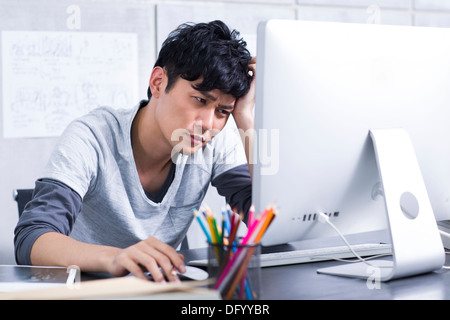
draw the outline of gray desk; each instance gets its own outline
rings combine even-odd
[[[367,281],[319,274],[315,271],[319,268],[342,264],[342,262],[332,261],[262,268],[262,285],[261,300],[281,300],[304,299],[311,300],[320,299],[335,300],[359,299],[368,300],[377,299],[381,300],[404,299],[450,299],[450,270],[441,270],[417,276],[379,283],[379,289],[370,282],[368,287]],[[309,240],[269,249],[274,250],[281,250],[304,249],[321,246],[343,245],[340,239]],[[389,242],[389,238],[386,232],[376,232],[346,237],[352,244],[372,242]],[[185,253],[185,261],[203,258],[205,254],[205,249],[195,249]],[[445,264],[450,266],[450,256]],[[263,251],[268,249],[264,247]]]
[[[324,262],[310,263],[262,268],[261,273],[262,278],[261,289],[261,300],[311,300],[322,299],[333,300],[337,299],[341,300],[360,299],[364,300],[421,299],[450,299],[450,270],[441,270],[417,276],[381,283],[379,288],[369,288],[367,281],[319,274],[315,271],[319,268],[343,263],[336,261],[328,261]],[[275,247],[263,248],[263,252],[269,250],[281,250],[304,249],[323,246],[342,245],[339,239],[332,239],[311,240]],[[0,281],[20,281],[31,276],[35,278],[43,277],[35,270],[21,270],[5,269],[0,274]],[[346,237],[351,244],[374,242],[388,242],[388,236],[384,233],[378,232]],[[202,259],[206,258],[206,248],[182,251],[187,263],[191,260]],[[82,273],[82,281],[111,277],[106,274]],[[63,278],[66,274],[64,270],[58,275]],[[450,256],[445,264],[450,266]]]
[[[439,271],[409,278],[394,280],[384,283],[380,283],[380,288],[369,289],[367,282],[363,280],[344,278],[320,274],[317,274],[316,270],[321,267],[339,264],[338,262],[321,262],[291,266],[287,266],[263,269],[262,292],[262,299],[327,299],[332,300],[337,299],[341,300],[356,299],[370,300],[374,299],[383,300],[387,300],[398,299],[402,300],[409,299],[450,299],[450,273],[447,271]]]

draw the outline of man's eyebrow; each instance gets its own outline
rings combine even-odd
[[[216,101],[217,99],[218,98],[208,92],[204,91],[197,90],[199,89],[193,84],[191,84],[191,87],[195,90],[197,91],[205,97],[213,101]]]
[[[213,101],[216,101],[217,99],[218,98],[213,95],[207,92],[201,92],[201,94],[202,94],[207,98]]]
[[[200,92],[200,94],[204,96],[204,97],[213,101],[217,101],[217,97],[216,97],[208,92],[206,91],[200,91],[193,85],[192,84],[192,88]],[[232,110],[234,109],[234,105],[221,105],[218,107],[224,108],[222,109]]]
[[[221,105],[219,106],[223,109],[232,110],[234,109],[234,106],[226,105]]]

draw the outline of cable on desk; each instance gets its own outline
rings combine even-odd
[[[319,212],[319,216],[318,218],[319,222],[328,224],[330,226],[334,229],[344,242],[353,254],[359,261],[364,263],[372,267],[377,268],[393,268],[393,266],[379,266],[373,265],[365,259],[361,257],[358,253],[356,253],[345,237],[334,224],[330,221],[329,216],[322,212]],[[351,262],[358,262],[356,261],[351,261],[340,259],[340,261]],[[373,258],[378,257],[376,256],[374,257],[370,257]]]
[[[319,212],[319,216],[318,218],[319,222],[324,223],[326,223],[334,229],[358,260],[354,261],[352,261],[341,259],[335,258],[335,260],[337,260],[345,262],[355,262],[360,261],[369,265],[370,266],[377,268],[393,268],[393,266],[375,266],[369,263],[367,260],[377,258],[382,256],[384,255],[379,255],[370,257],[365,259],[363,258],[354,251],[352,247],[348,242],[345,237],[334,224],[330,221],[329,216],[322,212]],[[450,270],[450,266],[445,266],[444,264],[441,269]],[[450,251],[445,251],[446,255],[450,254]],[[439,233],[442,233],[441,229]]]

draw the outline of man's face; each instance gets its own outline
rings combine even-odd
[[[164,137],[172,146],[176,152],[182,152],[186,154],[192,154],[207,143],[218,133],[223,129],[231,113],[234,109],[236,99],[232,95],[226,94],[217,89],[206,92],[199,91],[195,89],[195,85],[201,83],[202,79],[191,82],[179,77],[169,91],[164,90],[158,98],[158,106],[156,112],[157,119]]]

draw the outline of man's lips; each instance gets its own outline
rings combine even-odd
[[[207,139],[203,136],[199,135],[194,135],[192,134],[190,135],[191,141],[194,144],[201,144]]]

